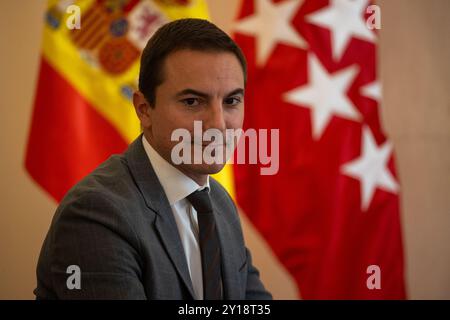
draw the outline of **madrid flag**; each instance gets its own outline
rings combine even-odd
[[[237,201],[297,283],[301,296],[306,299],[405,299],[403,252],[399,208],[399,183],[395,169],[392,144],[386,136],[380,123],[381,101],[381,87],[377,72],[377,34],[367,22],[374,7],[366,0],[242,0],[242,7],[233,27],[233,35],[242,48],[248,60],[249,70],[244,124],[246,128],[279,128],[279,172],[274,175],[261,175],[258,165],[234,165],[234,170]]]

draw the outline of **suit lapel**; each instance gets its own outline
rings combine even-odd
[[[193,299],[195,298],[194,292],[191,279],[189,273],[185,253],[181,243],[181,240],[178,233],[176,223],[170,211],[170,214],[162,215],[158,215],[156,219],[155,224],[156,228],[167,251],[178,273],[183,280],[184,283],[188,289]]]
[[[179,275],[183,281],[194,300],[195,295],[190,277],[186,258],[175,220],[167,198],[150,162],[142,144],[142,133],[129,147],[125,155],[132,175],[136,182],[148,207],[157,213],[155,224],[158,233],[167,252]]]
[[[232,236],[229,223],[225,219],[226,215],[222,211],[222,207],[213,201],[213,205],[219,239],[221,247],[222,261],[222,280],[224,288],[224,299],[233,300],[242,299],[240,289],[242,285],[240,282],[238,275],[238,268],[237,261],[239,261],[236,255],[237,250],[234,250],[233,244],[237,241]]]

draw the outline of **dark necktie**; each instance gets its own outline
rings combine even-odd
[[[205,300],[218,300],[222,299],[221,276],[221,255],[219,241],[211,201],[207,189],[203,189],[202,191],[197,191],[189,195],[187,198],[197,212],[197,216],[199,228],[199,237],[202,265],[203,291]]]

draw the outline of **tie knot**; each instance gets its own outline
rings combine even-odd
[[[212,206],[208,191],[207,189],[204,189],[200,191],[196,191],[187,196],[187,198],[192,205],[198,213],[203,213],[212,212]]]

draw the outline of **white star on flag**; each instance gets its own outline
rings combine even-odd
[[[374,81],[374,82],[368,84],[360,88],[360,91],[361,95],[365,96],[374,100],[378,102],[380,102],[382,97],[382,89],[381,85],[378,81]]]
[[[306,17],[307,20],[314,24],[330,29],[331,34],[333,57],[335,60],[339,60],[342,56],[351,38],[354,37],[373,42],[377,39],[374,32],[369,29],[364,18],[364,14],[367,8],[369,0],[331,0],[331,4],[323,9],[315,12]]]
[[[364,126],[362,132],[363,136],[362,137],[361,156],[358,158],[348,163],[344,164],[341,168],[341,172],[346,175],[356,179],[360,181],[361,191],[361,206],[363,211],[367,210],[373,198],[374,193],[377,188],[393,193],[397,193],[398,189],[398,185],[387,166],[387,163],[390,158],[392,151],[392,145],[387,141],[380,146],[377,146],[376,142],[370,130],[367,126]]]
[[[318,60],[315,55],[311,54],[308,57],[309,83],[287,92],[283,96],[284,100],[290,103],[303,106],[311,109],[313,137],[319,139],[333,115],[355,121],[360,121],[360,115],[356,108],[347,95],[347,91],[357,74],[358,70],[357,66],[350,66],[331,75],[327,71]]]
[[[255,13],[237,22],[233,30],[246,34],[256,36],[257,48],[257,56],[256,60],[258,65],[264,65],[278,42],[306,49],[307,45],[306,42],[295,29],[290,22],[303,2],[303,0],[288,0],[274,5],[270,0],[256,0]]]

